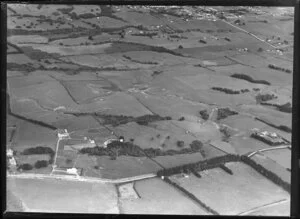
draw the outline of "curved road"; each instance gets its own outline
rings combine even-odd
[[[144,179],[153,178],[157,176],[157,175],[153,173],[136,176],[124,178],[116,179],[94,178],[96,177],[78,177],[70,175],[56,175],[36,174],[11,174],[7,173],[7,177],[16,178],[22,178],[41,179],[55,179],[66,180],[82,182],[86,182],[103,183],[125,183]]]

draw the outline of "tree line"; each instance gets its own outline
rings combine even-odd
[[[108,144],[106,148],[97,146],[95,147],[90,147],[82,148],[79,152],[79,153],[98,156],[109,156],[112,158],[110,159],[115,159],[119,156],[124,155],[124,156],[143,157],[148,157],[153,158],[159,156],[170,156],[180,154],[189,154],[201,152],[202,156],[205,156],[205,152],[203,149],[203,145],[201,141],[195,140],[190,145],[190,147],[184,148],[180,150],[172,150],[174,149],[166,150],[162,150],[159,148],[149,148],[143,149],[136,145],[131,142],[124,142],[114,141]]]
[[[243,74],[242,74],[235,73],[230,76],[231,77],[244,80],[248,81],[248,82],[260,84],[271,85],[271,83],[265,80],[256,80],[254,79],[250,76]]]

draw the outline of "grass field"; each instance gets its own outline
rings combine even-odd
[[[234,175],[230,175],[218,168],[209,170],[206,173],[202,172],[200,173],[202,177],[198,178],[191,174],[188,178],[171,178],[182,187],[193,193],[195,196],[207,205],[214,209],[219,213],[223,215],[235,215],[246,210],[266,204],[267,204],[284,199],[290,199],[289,194],[273,183],[265,178],[250,167],[241,163],[229,163],[225,165],[231,169]],[[289,216],[289,211],[283,213]]]
[[[118,213],[117,200],[117,195],[113,185],[97,183],[77,182],[71,182],[52,179],[8,179],[8,189],[14,193],[27,207],[26,211],[30,212],[34,212],[69,213]]]
[[[192,201],[183,195],[177,190],[158,178],[144,180],[135,182],[135,188],[138,193],[141,197],[140,199],[130,200],[120,200],[121,205],[122,213],[129,214],[167,214],[171,215],[175,214],[180,215],[208,215],[207,212]]]

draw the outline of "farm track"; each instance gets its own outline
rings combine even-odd
[[[112,183],[114,184],[127,183],[135,181],[147,179],[157,177],[157,175],[153,173],[154,174],[147,174],[136,176],[124,178],[116,179],[99,178],[91,177],[77,177],[70,175],[59,175],[33,174],[29,173],[23,174],[11,174],[7,173],[7,177],[10,178],[17,178],[36,179],[51,179],[64,180],[81,182],[100,183]]]
[[[249,158],[256,154],[257,153],[267,151],[274,150],[283,149],[290,148],[291,150],[291,146],[289,145],[287,146],[280,146],[269,148],[261,149],[253,152],[247,155]]]

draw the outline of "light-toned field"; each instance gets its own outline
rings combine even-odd
[[[97,112],[101,111],[106,114],[117,115],[135,116],[134,117],[145,115],[148,114],[153,114],[137,100],[133,97],[123,92],[116,92],[108,96],[103,97],[101,98],[102,99],[96,100],[92,103],[82,104],[75,109],[85,112],[89,111],[90,112]]]
[[[291,150],[289,149],[281,149],[277,150],[274,150],[262,152],[263,154],[271,159],[285,168],[287,168],[291,169]]]
[[[130,200],[139,198],[137,193],[135,192],[134,187],[134,182],[132,183],[128,183],[120,185],[118,187],[120,195],[120,198],[123,199],[130,199]]]
[[[135,182],[135,187],[138,193],[141,197],[140,199],[130,200],[120,200],[121,207],[122,211],[121,213],[130,214],[167,214],[171,215],[175,214],[180,215],[206,215],[210,214],[203,209],[185,196],[182,193],[158,178],[144,180]]]
[[[290,199],[290,195],[279,187],[264,177],[249,166],[242,163],[229,163],[225,165],[232,170],[234,175],[230,175],[221,169],[217,168],[206,171],[206,173],[202,172],[200,173],[202,177],[198,178],[191,174],[188,178],[172,178],[175,182],[179,183],[179,185],[195,195],[200,200],[222,215],[235,215],[247,210],[284,199]],[[289,215],[289,211],[282,214]]]
[[[7,186],[10,191],[24,203],[28,212],[40,212],[73,213],[118,213],[117,200],[117,196],[116,191],[113,185],[108,184],[81,182],[72,182],[53,179],[7,179]]]

